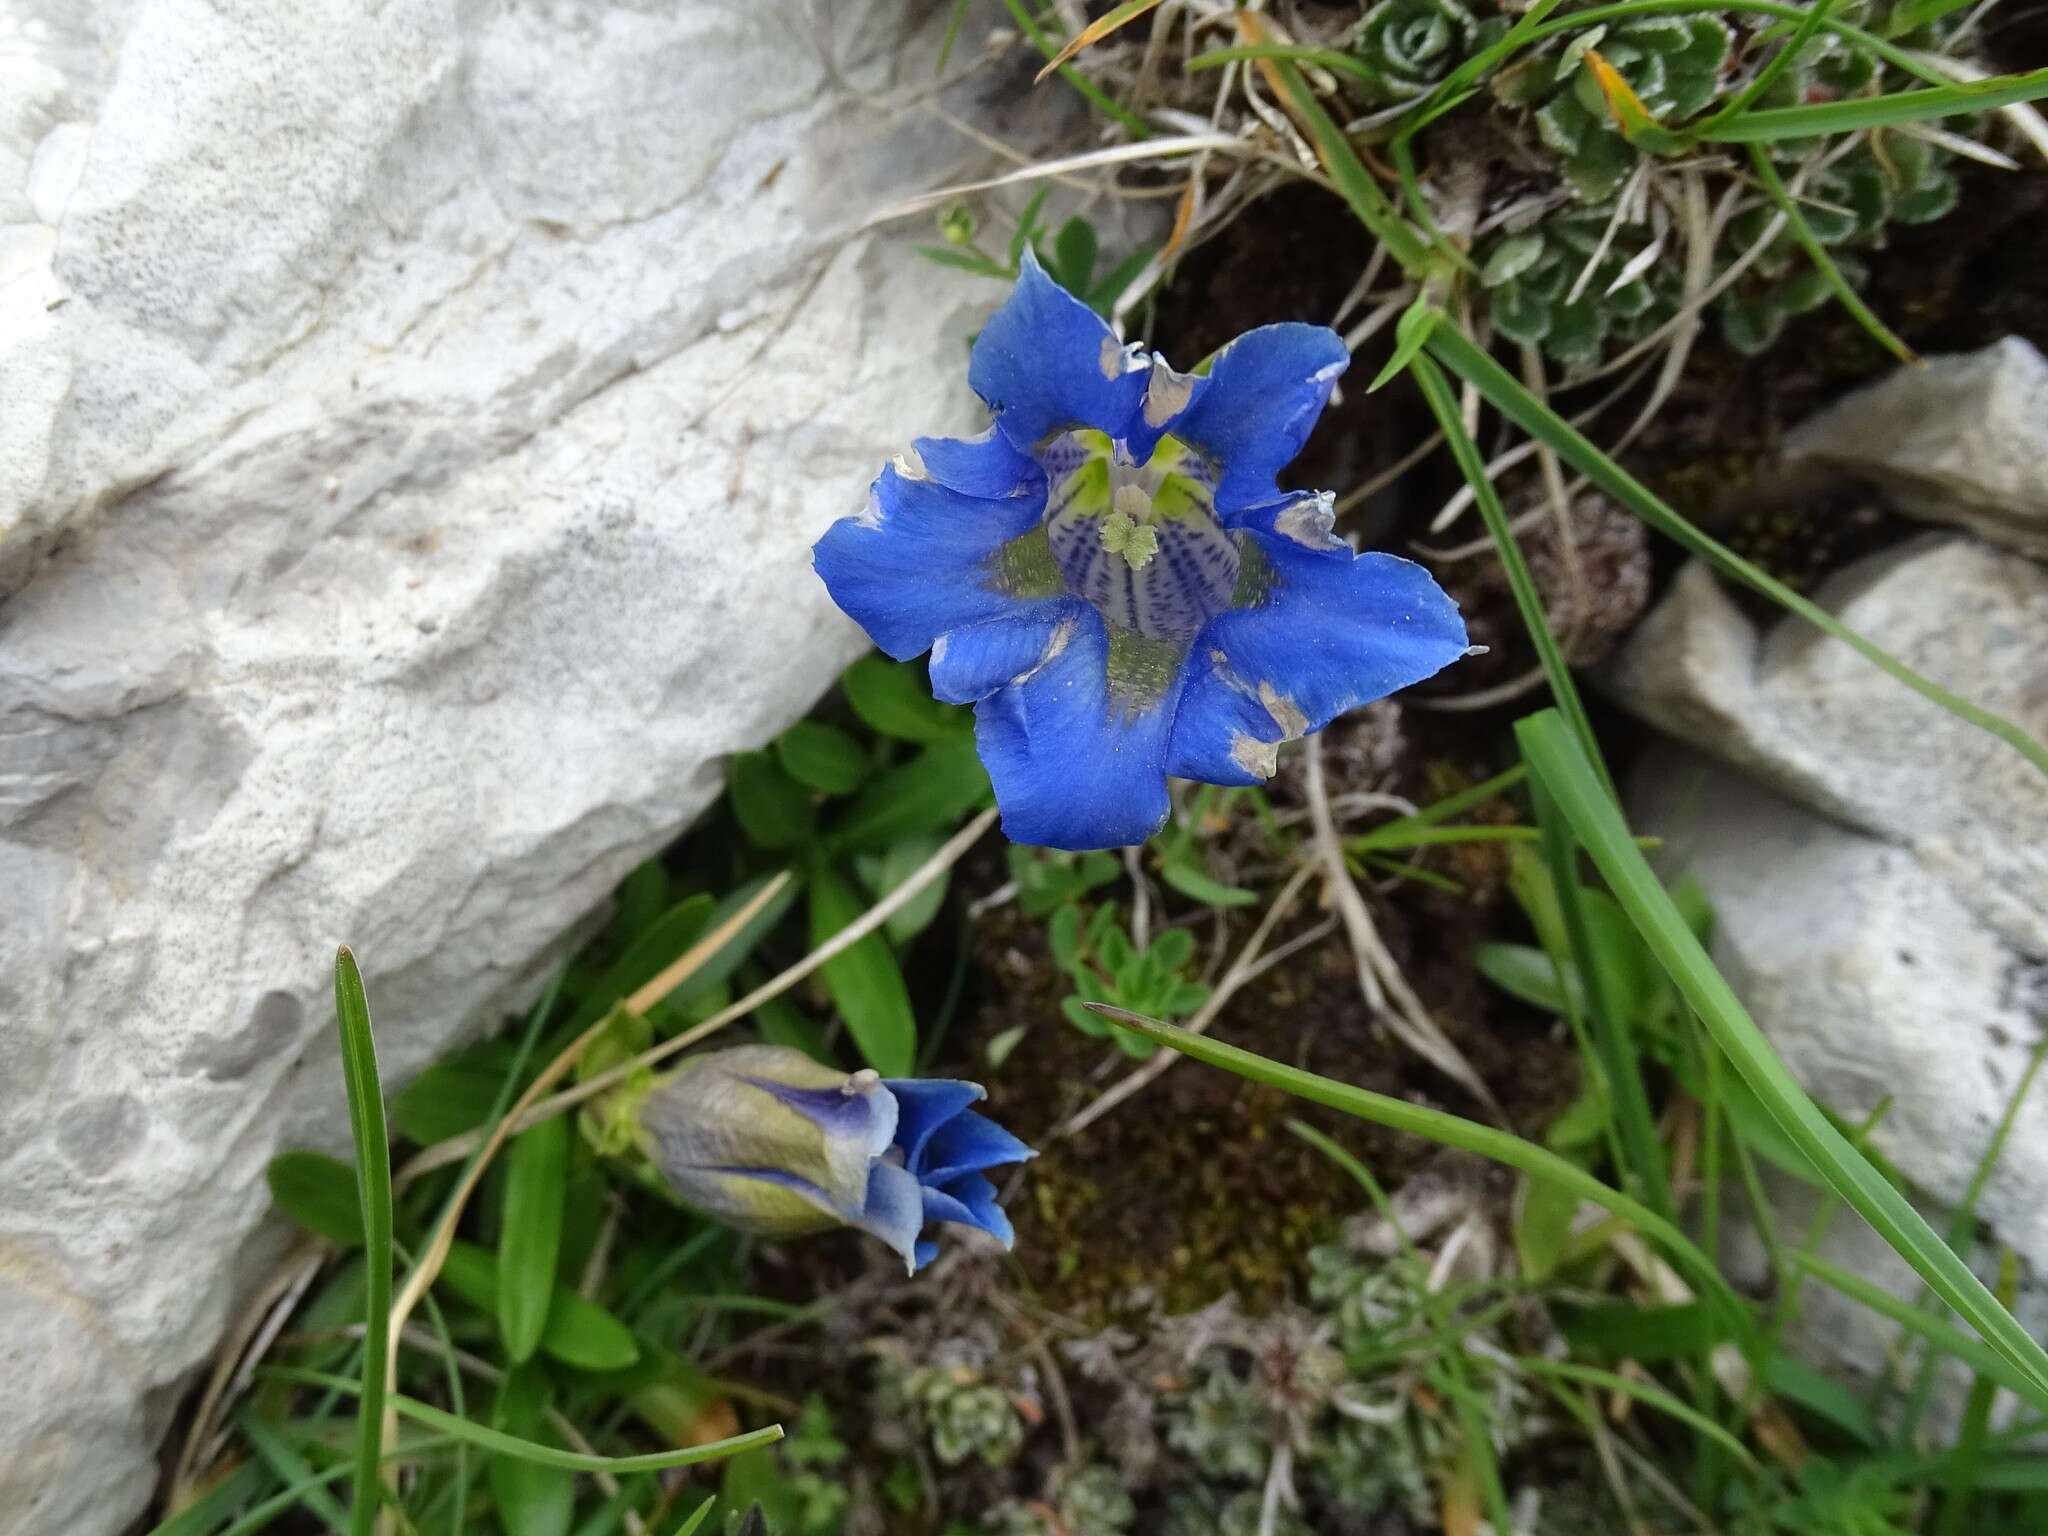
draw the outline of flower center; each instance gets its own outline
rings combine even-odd
[[[1114,633],[1124,630],[1146,640],[1186,643],[1211,618],[1229,608],[1239,575],[1240,555],[1236,541],[1220,526],[1212,506],[1213,473],[1203,457],[1172,436],[1163,437],[1145,464],[1134,463],[1124,443],[1092,429],[1063,433],[1041,453],[1050,488],[1044,527],[1053,561],[1067,590],[1093,605]]]

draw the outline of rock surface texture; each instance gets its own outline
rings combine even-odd
[[[1955,525],[2040,558],[2048,558],[2048,360],[2028,341],[2014,336],[1975,353],[1933,358],[1923,367],[1901,367],[1886,380],[1843,399],[1790,434],[1783,451],[1788,469],[1836,471],[1873,483],[1905,513]]]
[[[331,1037],[330,955],[345,938],[362,957],[392,1082],[515,1000],[565,935],[716,792],[721,755],[759,742],[805,708],[863,643],[811,577],[806,549],[909,433],[972,427],[963,346],[999,293],[859,227],[879,207],[969,170],[966,141],[922,109],[949,6],[749,0],[387,0],[10,0],[0,30],[0,706],[0,1381],[0,1527],[13,1536],[101,1536],[127,1528],[150,1494],[154,1450],[179,1387],[223,1333],[266,1201],[261,1172],[280,1144],[340,1145],[347,1123]],[[975,84],[946,101],[1010,138],[1048,126],[1004,121],[1009,96]]]
[[[1761,633],[1702,567],[1690,567],[1629,642],[1607,680],[1631,709],[1700,751],[1654,751],[1637,773],[1631,807],[1640,830],[1666,837],[1665,867],[1698,877],[1716,909],[1715,959],[1806,1089],[1854,1123],[1891,1098],[1872,1140],[1938,1209],[1958,1205],[2048,1023],[2048,781],[2012,748],[1934,707],[1800,620],[1785,618]],[[1867,559],[1839,574],[1816,595],[1825,607],[1904,662],[2039,736],[2048,735],[2048,570],[1965,536],[1935,535]],[[2013,1247],[2034,1277],[2023,1312],[2048,1325],[2048,1082],[2038,1083],[1978,1207],[1993,1242]],[[1807,1346],[1838,1365],[1868,1371],[1882,1356],[1856,1309],[1826,1305],[1808,1315]],[[1843,1260],[1894,1279],[1897,1266],[1870,1266],[1859,1232],[1839,1239]]]

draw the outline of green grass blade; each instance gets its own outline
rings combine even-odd
[[[1936,1536],[1961,1536],[1968,1527],[1968,1521],[1985,1457],[1992,1409],[1997,1392],[1996,1378],[1979,1374],[1971,1385],[1957,1442],[1955,1464],[1945,1490]],[[2000,1299],[2010,1306],[2017,1288],[2016,1257],[2009,1248],[2003,1255],[1999,1291]]]
[[[1751,111],[1739,118],[1703,128],[1697,136],[1706,142],[1757,143],[1854,131],[1903,122],[1925,121],[1980,112],[2048,97],[2048,67],[2021,74],[1833,102]]]
[[[1092,81],[1069,65],[1058,65],[1059,76],[1099,110],[1119,123],[1135,138],[1144,139],[1152,135],[1146,123],[1107,95]],[[1005,5],[1028,40],[1049,60],[1055,59],[1061,50],[1039,26],[1022,0],[1005,0]]]
[[[1689,131],[1686,137],[1696,139],[1709,137],[1718,128],[1742,118],[1796,61],[1821,25],[1827,20],[1836,0],[1816,0],[1777,52],[1740,92],[1720,110]]]
[[[567,1191],[567,1171],[570,1146],[569,1120],[558,1115],[521,1133],[510,1142],[505,1166],[504,1219],[497,1260],[499,1330],[509,1358],[517,1366],[533,1358],[546,1327],[554,1295]]]
[[[351,1463],[341,1463],[318,1474],[298,1482],[252,1508],[239,1519],[216,1532],[211,1536],[251,1536],[266,1529],[279,1518],[303,1502],[308,1502],[312,1493],[350,1476],[353,1469]],[[439,1437],[429,1437],[394,1450],[382,1459],[410,1460],[430,1451],[446,1447],[455,1442]],[[170,1536],[168,1523],[150,1536]],[[378,1490],[373,1483],[372,1494]]]
[[[1778,0],[1721,0],[1711,5],[1698,0],[1621,0],[1612,4],[1591,7],[1531,28],[1523,41],[1531,44],[1560,34],[1587,29],[1598,24],[1643,16],[1721,11],[1769,16],[1796,24],[1805,20],[1808,8]],[[1949,80],[1915,58],[1912,53],[1863,28],[1831,18],[1822,24],[1822,29],[1872,54],[1905,73],[1935,85],[1949,84]]]
[[[956,42],[969,5],[970,0],[955,0],[934,68],[934,76],[942,76]]]
[[[350,1386],[361,1394],[350,1528],[353,1536],[371,1536],[381,1495],[381,1436],[388,1382],[386,1378],[393,1265],[393,1217],[389,1144],[370,1017],[361,976],[352,953],[344,946],[338,950],[335,963],[336,1008],[365,1239],[366,1279],[366,1322],[361,1383]]]
[[[1976,2],[1976,0],[1907,0],[1894,9],[1886,25],[1886,35],[1893,37],[1902,36]]]
[[[1655,1384],[1596,1367],[1538,1356],[1519,1356],[1515,1362],[1518,1371],[1567,1380],[1630,1396],[1670,1416],[1734,1453],[1744,1463],[1755,1468],[1755,1459],[1744,1445],[1721,1425]]]
[[[1918,355],[1881,320],[1860,297],[1816,235],[1778,173],[1768,152],[1759,144],[1750,145],[1751,167],[1783,217],[1795,238],[1824,278],[1842,306],[1882,345],[1906,363],[1919,363]]]
[[[1833,1126],[1800,1088],[1734,994],[1643,857],[1561,717],[1552,710],[1519,721],[1515,731],[1533,776],[1543,782],[1652,952],[1774,1121],[1842,1198],[1973,1327],[2039,1404],[2048,1404],[2048,1354],[1992,1295],[1891,1183]]]
[[[1417,356],[1410,365],[1415,379],[1438,422],[1459,469],[1473,490],[1476,504],[1494,542],[1518,610],[1558,706],[1573,725],[1589,755],[1597,764],[1600,760],[1590,722],[1565,659],[1549,627],[1542,600],[1513,533],[1507,515],[1487,475],[1483,457],[1465,429],[1458,402],[1442,372],[1427,356]],[[1432,330],[1448,327],[1447,318]]]
[[[1441,82],[1424,100],[1422,119],[1432,118],[1443,105],[1490,75],[1515,52],[1538,37],[1541,23],[1563,0],[1536,0],[1496,42],[1464,62]]]
[[[1757,590],[1858,652],[1875,666],[1956,717],[2003,740],[2048,775],[2048,749],[2010,720],[1971,704],[1902,663],[1819,606],[1700,531],[1531,394],[1493,358],[1452,326],[1440,324],[1432,333],[1428,349],[1451,370],[1472,382],[1505,417],[1558,451],[1559,456],[1650,525],[1727,576]]]
[[[582,1454],[512,1436],[402,1395],[390,1394],[389,1401],[399,1415],[442,1434],[489,1451],[536,1464],[583,1472],[603,1472],[618,1476],[697,1464],[770,1444],[784,1438],[780,1424],[720,1440],[673,1451],[621,1457]],[[346,1395],[359,1395],[359,1384],[344,1377],[295,1367],[271,1366],[261,1368],[259,1374],[269,1379],[320,1388]]]
[[[1382,77],[1356,57],[1333,49],[1303,45],[1257,44],[1231,46],[1207,51],[1191,58],[1185,67],[1189,73],[1220,68],[1229,63],[1266,61],[1310,64],[1369,83],[1378,84]]]
[[[2048,1060],[2048,1035],[2037,1044],[2006,1103],[1999,1122],[1978,1163],[1964,1197],[1952,1215],[1945,1237],[1951,1249],[1967,1254],[1976,1228],[1976,1212],[1984,1191],[2005,1150],[2035,1080]],[[1897,1439],[1904,1444],[1915,1444],[1919,1425],[1930,1402],[1934,1384],[1932,1359],[1923,1361],[1899,1417]],[[1924,1306],[1930,1295],[1923,1289],[1921,1302]]]
[[[265,1465],[255,1461],[244,1461],[240,1467],[147,1532],[145,1536],[214,1536],[220,1529],[219,1522],[247,1499],[274,1483]],[[321,1485],[335,1481],[353,1469],[351,1464],[335,1468]]]
[[[314,1482],[314,1469],[299,1451],[277,1429],[252,1412],[245,1411],[235,1415],[234,1423],[263,1463],[286,1485],[305,1488],[303,1499],[305,1506],[338,1536],[346,1536],[351,1518],[325,1486]]]
[[[1378,835],[1434,826],[1500,795],[1520,784],[1527,775],[1526,765],[1518,764],[1480,783],[1436,801],[1412,814],[1371,829],[1353,842],[1370,842]]]
[[[1267,60],[1271,78],[1291,113],[1303,125],[1339,192],[1363,225],[1387,248],[1406,273],[1416,274],[1428,260],[1428,249],[1398,214],[1337,124],[1332,120],[1291,62]]]
[[[1731,1333],[1746,1340],[1752,1323],[1746,1308],[1711,1261],[1679,1229],[1640,1202],[1608,1186],[1568,1159],[1515,1135],[1448,1113],[1335,1081],[1155,1020],[1105,1005],[1089,1004],[1089,1008],[1120,1025],[1203,1063],[1373,1123],[1484,1157],[1564,1188],[1605,1208],[1660,1244],[1699,1287],[1702,1295],[1727,1315]]]
[[[1980,1376],[1992,1379],[2037,1407],[2048,1404],[2048,1391],[2002,1354],[1942,1320],[1896,1296],[1871,1280],[1816,1256],[1803,1254],[1792,1257],[1791,1263],[1851,1299],[1923,1338],[1939,1352],[1954,1358]]]
[[[1628,1018],[1612,983],[1612,973],[1595,949],[1578,874],[1577,849],[1568,826],[1541,780],[1532,779],[1530,788],[1543,845],[1571,953],[1579,975],[1595,1049],[1600,1057],[1616,1128],[1626,1161],[1624,1183],[1631,1179],[1646,1202],[1668,1220],[1677,1214],[1663,1155]]]

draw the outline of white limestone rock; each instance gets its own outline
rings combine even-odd
[[[1761,633],[1704,566],[1689,565],[1604,674],[1605,685],[1630,709],[1667,732],[1711,752],[1815,811],[1910,851],[1994,932],[2020,952],[2048,957],[2048,779],[2009,745],[1921,698],[1839,642],[1799,619],[1783,618]],[[2048,654],[2048,570],[1967,537],[1932,535],[1858,562],[1825,582],[1814,598],[1854,630],[1970,702],[2007,717],[2038,738],[2048,736],[2048,695],[2042,658]]]
[[[1932,521],[1954,524],[2038,558],[2048,557],[2048,360],[2024,338],[2010,337],[1977,352],[1932,358],[1922,366],[1901,367],[1883,381],[1848,396],[1794,430],[1785,443],[1783,458],[1792,473],[1815,468],[1844,472],[1876,485],[1904,512]]]
[[[0,861],[0,1526],[14,1536],[110,1536],[141,1511],[175,1391],[221,1337],[266,1199],[261,1170],[281,1144],[342,1145],[346,1120],[331,1033],[330,956],[345,939],[362,959],[392,1084],[518,997],[571,928],[715,793],[723,754],[759,743],[804,709],[864,643],[814,582],[806,549],[910,433],[972,427],[964,344],[1000,292],[910,255],[908,233],[861,233],[876,207],[981,167],[980,152],[920,107],[950,6],[784,0],[484,0],[3,0],[0,15]],[[947,101],[1010,139],[1043,137],[1070,98],[1044,91],[1021,110],[976,84]]]
[[[1959,1203],[2048,1023],[2048,781],[2010,746],[1941,711],[1799,619],[1783,618],[1761,633],[1701,566],[1690,567],[1627,644],[1605,681],[1629,708],[1698,750],[1653,750],[1634,775],[1632,823],[1666,840],[1659,866],[1698,879],[1716,911],[1714,959],[1806,1090],[1854,1123],[1891,1099],[1872,1142],[1909,1177],[1938,1227]],[[2048,697],[2040,657],[2048,652],[2048,570],[1968,538],[1941,534],[1859,562],[1822,587],[1819,600],[1852,627],[1909,665],[2038,736],[2048,735]],[[2048,1082],[2038,1083],[1978,1207],[1991,1250],[2009,1245],[2024,1262],[2023,1318],[2048,1326]],[[1872,1340],[1889,1333],[1852,1307],[1825,1300],[1807,1311],[1799,1346],[1821,1364],[1868,1372],[1883,1362]],[[1841,1220],[1828,1252],[1912,1296],[1901,1266],[1877,1263],[1859,1226]]]

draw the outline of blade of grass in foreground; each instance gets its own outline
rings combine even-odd
[[[2048,97],[2048,68],[2022,74],[1992,77],[1986,80],[1834,102],[1753,110],[1723,123],[1710,125],[1698,136],[1706,142],[1757,143],[1856,130],[1902,122],[1921,121],[1985,111]]]
[[[404,1396],[392,1393],[387,1400],[398,1414],[428,1428],[495,1453],[536,1464],[576,1471],[617,1475],[687,1466],[778,1442],[785,1434],[779,1424],[720,1440],[673,1451],[621,1457],[582,1454],[515,1437]],[[293,1367],[268,1366],[257,1373],[265,1378],[321,1388],[349,1395],[359,1395],[359,1384],[345,1377]]]
[[[2048,775],[2048,748],[2013,722],[1968,702],[1909,667],[1805,597],[1694,527],[1641,483],[1533,396],[1484,350],[1448,323],[1434,327],[1427,347],[1452,371],[1470,381],[1504,416],[1557,451],[1559,456],[1653,527],[1724,574],[1747,585],[1849,646],[1877,667],[1953,715],[2005,741]]]
[[[1878,342],[1903,361],[1917,365],[1922,359],[1869,308],[1816,235],[1777,171],[1768,152],[1757,142],[1749,145],[1752,169],[1783,217],[1798,243],[1824,278],[1840,303]]]
[[[1708,1304],[1724,1312],[1735,1336],[1746,1340],[1752,1331],[1748,1311],[1714,1264],[1678,1228],[1638,1201],[1611,1188],[1569,1160],[1527,1140],[1462,1117],[1332,1080],[1119,1008],[1089,1002],[1089,1010],[1181,1054],[1292,1095],[1389,1128],[1474,1153],[1562,1187],[1605,1208],[1663,1246],[1678,1267],[1690,1273]]]
[[[1512,595],[1558,707],[1572,723],[1588,753],[1597,764],[1600,760],[1590,723],[1569,668],[1549,626],[1541,598],[1476,444],[1467,433],[1456,397],[1436,364],[1427,356],[1415,356],[1409,369],[1439,424],[1458,467],[1469,484],[1506,575]]]
[[[2048,1405],[2048,1355],[1888,1180],[1830,1123],[1795,1081],[1729,987],[1636,846],[1611,799],[1606,795],[1563,718],[1552,709],[1518,721],[1516,735],[1533,778],[1542,782],[1650,949],[1773,1120],[1828,1183],[1983,1338],[2037,1405]]]
[[[336,1008],[365,1240],[366,1328],[360,1389],[361,1400],[350,1525],[351,1536],[371,1536],[380,1502],[382,1428],[387,1390],[387,1352],[392,1276],[393,1213],[388,1139],[371,1022],[361,976],[352,953],[345,945],[338,950],[335,963]]]

